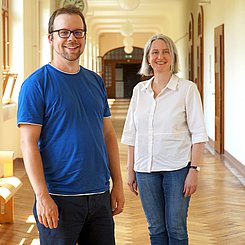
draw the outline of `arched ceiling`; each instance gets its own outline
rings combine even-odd
[[[187,14],[187,4],[189,0],[140,0],[139,6],[135,9],[131,11],[124,10],[120,6],[118,0],[87,0],[88,7],[86,13],[86,18],[90,33],[92,30],[94,36],[98,36],[103,33],[120,33],[120,30],[123,24],[128,20],[132,23],[133,27],[134,33],[141,33],[148,32],[163,33],[171,36],[175,39],[182,35],[187,31],[183,27],[183,19],[188,19]]]

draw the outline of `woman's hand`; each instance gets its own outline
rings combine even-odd
[[[131,191],[136,195],[138,195],[138,189],[137,191],[138,187],[137,189],[136,175],[134,170],[132,169],[134,168],[128,168],[128,178],[127,183],[129,187],[130,191]]]
[[[198,184],[198,171],[197,171],[194,169],[189,169],[189,171],[186,177],[185,181],[184,188],[183,192],[185,197],[191,196],[194,192],[195,194]]]

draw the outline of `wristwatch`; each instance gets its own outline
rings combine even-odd
[[[198,166],[190,165],[189,168],[194,169],[199,172],[200,171],[200,167]]]

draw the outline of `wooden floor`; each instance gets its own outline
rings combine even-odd
[[[229,172],[229,171],[217,157],[211,154],[206,149],[199,178],[199,188],[196,194],[192,197],[189,210],[188,225],[190,245],[210,245],[214,244],[221,245],[245,245],[245,188],[237,178]],[[123,125],[127,111],[128,104],[128,100],[116,100],[113,104],[111,108],[113,122],[118,138],[124,183],[126,202],[125,208],[123,213],[115,217],[117,245],[148,245],[149,241],[146,221],[140,204],[139,197],[134,196],[128,189],[126,183],[126,170],[127,146],[120,144],[120,139]],[[38,235],[32,215],[33,193],[21,162],[15,164],[15,175],[21,178],[24,184],[20,190],[16,195],[15,202],[15,220],[14,224],[0,225],[0,245],[4,245],[39,244]]]

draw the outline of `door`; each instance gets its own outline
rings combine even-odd
[[[215,144],[215,149],[219,154],[223,154],[224,152],[224,25],[221,25],[215,28],[215,48],[214,46],[215,52],[215,141],[214,146]]]
[[[123,71],[124,89],[124,98],[131,98],[133,89],[136,84],[141,81],[141,75],[138,75],[138,72],[140,69],[141,64],[123,64]]]
[[[194,82],[194,19],[192,14],[190,15],[189,26],[189,35],[188,52],[188,62],[189,76],[189,80]]]
[[[203,53],[204,48],[203,41],[203,29],[204,23],[203,18],[204,20],[203,13],[203,9],[201,5],[199,16],[198,14],[198,36],[197,55],[197,86],[200,93],[201,99],[203,103],[204,92],[203,91],[204,78],[203,77],[204,71],[203,73],[204,67],[204,57]]]
[[[115,63],[112,61],[105,61],[104,64],[103,73],[103,77],[107,93],[107,97],[110,98],[115,98]]]

